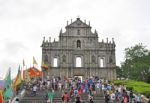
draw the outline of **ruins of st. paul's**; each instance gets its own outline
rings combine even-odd
[[[65,27],[66,31],[64,33],[61,29],[59,35],[59,39],[60,40],[51,42],[51,40],[45,40],[45,36],[42,43],[42,61],[48,64],[48,69],[42,68],[43,73],[43,77],[52,76],[64,78],[64,77],[68,77],[81,76],[84,78],[93,76],[97,76],[101,78],[104,78],[112,80],[112,79],[116,79],[116,72],[115,67],[116,69],[115,49],[115,44],[114,40],[108,41],[108,38],[104,43],[103,38],[101,42],[98,41],[98,34],[96,30],[95,29],[94,34],[91,30],[91,28],[90,23],[86,24],[86,22],[81,21],[78,17],[73,23],[72,20],[70,24],[69,25],[67,21],[67,26]]]

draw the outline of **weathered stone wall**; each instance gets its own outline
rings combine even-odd
[[[104,78],[113,79],[117,78],[116,77],[116,72],[114,68],[116,67],[115,48],[115,44],[113,39],[109,42],[107,38],[105,43],[104,41],[100,42],[98,40],[98,35],[96,29],[94,33],[91,30],[91,26],[81,21],[78,17],[77,20],[66,26],[66,31],[64,32],[60,31],[59,37],[59,41],[57,41],[51,42],[51,40],[47,41],[46,42],[44,37],[44,39],[41,48],[42,46],[42,61],[47,62],[49,67],[48,70],[43,72],[44,78],[47,75],[61,76],[61,77],[65,76],[70,77],[76,75],[83,75],[84,77],[97,76]],[[76,68],[76,57],[81,57],[82,63],[82,64],[81,68]],[[54,67],[54,58],[58,58],[58,67]],[[100,68],[100,58],[104,58],[104,66]],[[78,48],[78,45],[78,41],[80,41],[80,44]]]
[[[86,68],[71,68],[73,69],[69,68],[52,68],[48,70],[48,74],[46,74],[50,77],[54,76],[56,77],[60,77],[62,78],[67,77],[82,76],[84,77],[82,78],[87,78],[92,76],[96,76],[100,78],[104,78],[107,79],[112,80],[116,79],[116,74],[113,74],[116,72],[114,68],[109,69],[105,68],[106,69],[102,68],[104,69],[100,68],[90,68],[92,69],[88,68],[84,69]]]

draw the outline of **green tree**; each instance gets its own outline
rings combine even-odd
[[[118,65],[116,68],[117,78],[122,78],[123,76],[122,70],[123,72],[122,67],[121,69]]]
[[[143,46],[141,42],[140,44],[136,44],[135,46],[131,46],[130,48],[125,48],[125,58],[126,60],[130,60],[137,59],[137,58],[142,57],[148,55],[149,52],[146,48],[146,46]]]
[[[150,82],[149,78],[148,78],[150,75],[150,52],[147,48],[146,50],[146,46],[143,46],[142,44],[138,44],[136,45],[125,49],[125,61],[121,64],[121,68],[123,71],[123,76],[126,78],[136,80],[141,80],[145,81]]]

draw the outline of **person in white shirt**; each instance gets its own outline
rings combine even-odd
[[[98,94],[100,90],[100,83],[98,83],[100,82],[96,83],[96,93]]]
[[[62,85],[60,81],[58,84],[59,91],[60,90],[61,92],[61,89]]]
[[[113,91],[110,96],[110,99],[111,103],[115,103],[115,93]]]
[[[122,93],[122,89],[121,84],[118,88],[118,92],[121,93]]]
[[[50,87],[50,80],[48,80],[47,83],[47,89],[51,88]]]
[[[37,86],[35,84],[33,87],[33,96],[36,96],[37,88]]]

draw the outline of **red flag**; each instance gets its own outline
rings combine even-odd
[[[3,97],[1,89],[0,92],[0,103],[3,103]]]

